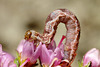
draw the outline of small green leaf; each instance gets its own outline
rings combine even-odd
[[[16,58],[14,61],[14,62],[17,66],[18,67],[19,67],[18,59]]]
[[[80,62],[78,62],[79,67],[82,67],[83,64]]]
[[[20,56],[18,52],[16,52],[17,56],[17,57],[14,61],[14,62],[17,66],[18,67],[21,65]]]
[[[79,62],[78,63],[79,67],[83,67],[83,59],[82,62],[77,61]]]
[[[19,53],[17,52],[16,51],[17,57],[19,64],[21,64],[20,57]]]
[[[78,63],[79,67],[83,67],[83,59],[82,62],[77,61],[79,62]],[[89,67],[91,63],[90,61],[85,67]]]
[[[85,67],[89,67],[91,63],[90,61]]]

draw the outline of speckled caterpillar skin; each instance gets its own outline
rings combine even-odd
[[[72,62],[74,59],[76,55],[76,51],[78,47],[79,40],[80,34],[80,27],[79,22],[75,15],[73,13],[66,9],[60,9],[56,10],[49,14],[49,16],[48,16],[46,21],[43,35],[38,33],[39,32],[36,32],[32,30],[27,31],[25,35],[25,39],[28,40],[34,40],[37,45],[40,41],[41,42],[47,45],[51,42],[54,37],[56,33],[57,27],[59,23],[64,23],[67,30],[66,35],[66,41],[64,46],[65,46],[64,52],[65,56],[64,59],[66,59],[70,62],[68,63],[72,63]]]

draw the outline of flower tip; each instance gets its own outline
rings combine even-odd
[[[27,59],[28,63],[30,60],[28,57]]]
[[[61,37],[64,39],[67,37],[64,35]]]
[[[59,48],[62,43],[62,41],[67,37],[63,35],[58,45]]]

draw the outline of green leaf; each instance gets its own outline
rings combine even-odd
[[[85,67],[89,67],[91,63],[90,61]]]
[[[21,65],[20,56],[18,52],[16,52],[17,56],[17,57],[14,61],[14,62],[17,66],[18,67]]]
[[[20,56],[18,52],[16,52],[17,56],[17,58],[20,65],[21,63]]]
[[[19,67],[18,59],[16,58],[14,61],[14,62],[17,66],[18,67]]]
[[[83,67],[83,62],[79,62],[78,60],[78,63],[79,67]]]
[[[78,63],[79,67],[83,67],[83,59],[82,62],[77,61],[79,62]],[[90,61],[85,67],[89,67],[91,63]]]
[[[16,52],[17,56],[17,58],[16,58],[19,66],[23,64],[25,61],[26,60],[22,60],[21,62],[20,56],[18,52]]]

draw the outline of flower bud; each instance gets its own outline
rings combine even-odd
[[[83,66],[86,66],[90,61],[91,65],[90,63],[91,67],[100,67],[100,51],[98,49],[94,48],[90,50],[85,54],[85,56],[83,58]]]
[[[29,66],[30,67],[31,65],[35,64],[38,58],[40,56],[41,46],[42,46],[42,43],[39,44],[37,48],[36,45],[34,45],[34,42],[30,42],[31,41],[23,40],[21,42],[18,47],[17,50],[20,56],[20,61],[22,62],[20,63],[22,67],[25,66],[27,64],[27,67]],[[23,63],[23,61],[25,62]],[[29,59],[29,60],[26,60]],[[22,63],[23,63],[23,64]],[[27,63],[28,63],[28,64]]]
[[[0,43],[0,67],[17,67],[15,63],[14,65],[14,60],[15,58],[11,55],[3,51],[2,50],[2,45]]]

